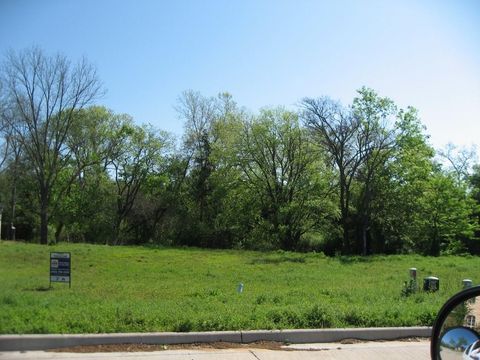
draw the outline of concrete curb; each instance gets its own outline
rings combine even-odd
[[[409,337],[431,337],[431,327],[402,327],[400,328],[369,328],[292,330],[252,331],[200,332],[180,333],[135,333],[101,334],[27,335],[0,335],[0,351],[11,351],[42,350],[83,345],[127,344],[131,343],[154,344],[171,344],[221,342],[248,343],[261,340],[294,343],[311,343],[336,342],[345,339],[376,340],[391,340]]]
[[[247,343],[260,340],[274,341],[292,343],[314,343],[337,342],[346,339],[373,340],[392,340],[411,337],[431,337],[431,327],[403,327],[401,328],[355,328],[333,329],[290,330],[264,331],[252,331],[242,332],[242,342]]]

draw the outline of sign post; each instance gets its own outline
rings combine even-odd
[[[69,288],[71,288],[71,254],[68,252],[50,252],[50,288],[52,282],[69,282]]]

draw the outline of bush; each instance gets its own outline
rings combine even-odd
[[[332,310],[325,306],[319,305],[315,305],[306,312],[304,316],[307,327],[312,328],[328,328],[333,327],[335,317]]]
[[[187,319],[185,319],[177,322],[174,326],[173,331],[176,332],[189,332],[193,330],[194,326],[194,325],[191,320]]]

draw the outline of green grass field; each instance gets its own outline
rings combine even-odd
[[[263,329],[431,325],[442,303],[461,288],[461,279],[469,278],[476,282],[480,270],[480,262],[474,256],[429,258],[415,255],[327,258],[320,254],[301,254],[282,252],[253,252],[247,251],[125,247],[113,247],[79,244],[64,244],[49,246],[6,242],[0,243],[0,334],[38,333],[84,333],[174,331],[197,331]],[[70,251],[72,255],[72,289],[66,284],[55,283],[49,290],[49,255],[50,251]],[[410,267],[417,267],[420,283],[424,276],[434,275],[440,277],[440,291],[436,293],[419,292],[408,297],[402,297],[401,292]],[[244,293],[237,293],[237,286],[241,281],[244,285]]]

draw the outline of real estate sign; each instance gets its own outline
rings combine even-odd
[[[68,252],[50,252],[50,282],[68,282],[71,287],[71,254]]]

